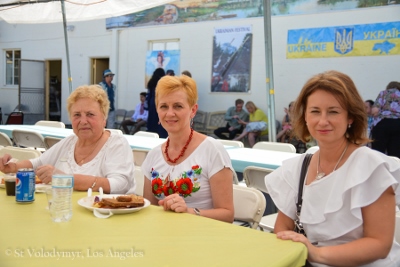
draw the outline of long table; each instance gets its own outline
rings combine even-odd
[[[231,149],[226,149],[231,159],[234,169],[238,172],[242,172],[248,166],[255,166],[268,168],[275,169],[281,166],[283,161],[291,158],[300,156],[300,154],[284,152],[267,150],[247,148],[235,148]]]
[[[233,168],[238,172],[243,172],[244,168],[250,165],[275,169],[282,165],[282,162],[287,159],[298,156],[299,154],[275,151],[253,149],[247,148],[241,148],[230,146],[225,146],[226,149],[232,161]],[[64,138],[74,133],[71,129],[64,129],[51,127],[31,125],[0,125],[0,132],[4,132],[11,137],[13,129],[22,129],[36,131],[40,133],[44,136],[54,136]],[[150,150],[158,145],[163,143],[167,139],[158,138],[154,138],[132,135],[124,135],[132,149],[135,148]]]
[[[15,202],[15,197],[7,196],[4,189],[0,189],[0,208],[2,212],[0,223],[0,265],[9,267],[54,266],[120,266],[247,266],[303,266],[307,255],[307,250],[304,244],[280,240],[273,234],[189,214],[181,214],[164,211],[161,207],[151,206],[134,213],[115,215],[107,219],[95,218],[92,212],[78,205],[76,201],[86,196],[86,192],[73,192],[73,216],[70,222],[58,223],[52,222],[49,212],[46,208],[47,202],[45,194],[36,193],[34,202],[30,204],[20,204]]]
[[[35,131],[39,133],[43,136],[52,136],[60,138],[64,138],[73,134],[74,134],[72,129],[67,129],[51,127],[34,125],[0,125],[0,132],[7,134],[11,139],[12,135],[12,131],[15,129],[19,129],[31,131]],[[148,149],[149,150],[162,143],[165,142],[165,139],[157,138],[150,138],[141,136],[129,135],[124,135],[128,142],[131,148]]]

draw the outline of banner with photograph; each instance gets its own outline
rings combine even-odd
[[[163,50],[161,51],[157,50],[155,51],[148,51],[146,57],[145,80],[145,87],[147,87],[147,84],[151,77],[155,69],[159,68],[163,68],[165,71],[169,70],[173,70],[176,75],[180,75],[180,50]]]
[[[333,57],[356,56],[372,56],[395,55],[400,55],[400,21],[394,22],[369,24],[344,26],[321,28],[316,28],[292,30],[288,30],[287,59],[300,58],[312,58]]]
[[[248,92],[250,88],[251,54],[252,50],[252,26],[229,26],[227,27],[215,28],[214,32],[213,43],[212,67],[211,92]]]

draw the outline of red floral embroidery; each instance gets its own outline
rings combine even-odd
[[[159,178],[157,178],[152,180],[152,190],[153,194],[158,195],[162,193],[163,191],[163,183],[161,179]]]
[[[165,184],[164,183],[163,189],[164,195],[167,196],[171,194],[174,194],[176,192],[177,188],[176,189],[174,182],[172,181],[170,181]]]
[[[192,191],[193,187],[193,184],[190,178],[180,178],[176,183],[177,189],[179,193],[185,196],[190,195]]]

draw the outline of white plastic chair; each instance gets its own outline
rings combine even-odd
[[[218,141],[222,143],[223,145],[236,147],[243,148],[244,146],[243,142],[239,141],[230,140],[220,139],[215,139]]]
[[[148,153],[148,150],[142,149],[134,148],[132,149],[134,161],[134,165],[140,167],[145,159]]]
[[[4,133],[0,132],[0,145],[5,147],[6,146],[13,146],[13,143],[11,139]]]
[[[134,136],[141,136],[146,137],[159,138],[159,135],[157,133],[149,132],[141,131],[139,131],[135,133]]]
[[[44,137],[39,133],[34,131],[18,129],[14,129],[12,132],[13,140],[18,147],[29,147],[37,149],[41,149],[43,151],[47,148],[44,141]]]
[[[42,126],[52,127],[59,128],[65,128],[65,124],[62,122],[56,121],[40,120],[35,123],[35,125]]]
[[[108,128],[104,129],[107,130],[111,132],[114,132],[118,134],[123,135],[123,134],[122,130],[117,129],[113,129]]]
[[[141,167],[135,166],[134,175],[135,180],[136,184],[135,194],[138,195],[143,196],[144,190],[144,175],[142,171]]]
[[[257,189],[244,187],[233,184],[234,216],[235,221],[236,221],[249,223],[252,229],[257,229],[262,216],[264,212],[266,206],[266,202],[263,194]]]
[[[62,138],[50,136],[45,136],[44,138],[44,142],[46,146],[46,149],[48,149],[61,140],[62,140]]]
[[[244,170],[243,174],[246,185],[250,188],[254,188],[259,190],[265,193],[269,193],[265,184],[265,176],[272,172],[274,169],[270,169],[261,167],[251,166],[247,166]],[[273,232],[275,223],[277,217],[277,213],[273,213],[262,217],[259,225],[261,229],[268,231]]]
[[[253,149],[260,149],[277,151],[293,153],[296,153],[296,148],[292,144],[286,143],[270,142],[260,141],[262,142],[257,142],[253,147]]]
[[[24,148],[8,146],[0,149],[0,157],[5,156],[3,155],[7,154],[11,155],[14,158],[20,160],[18,161],[25,160],[26,160],[40,157],[42,153],[40,151]]]
[[[305,153],[312,154],[313,154],[319,150],[319,146],[311,146],[313,147],[308,148]]]

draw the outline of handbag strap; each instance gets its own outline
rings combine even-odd
[[[297,210],[297,215],[300,216],[301,209],[302,205],[302,198],[304,182],[308,167],[310,162],[313,155],[313,154],[309,153],[311,154],[306,154],[305,158],[304,158],[301,170],[299,185],[298,200],[296,204]]]

